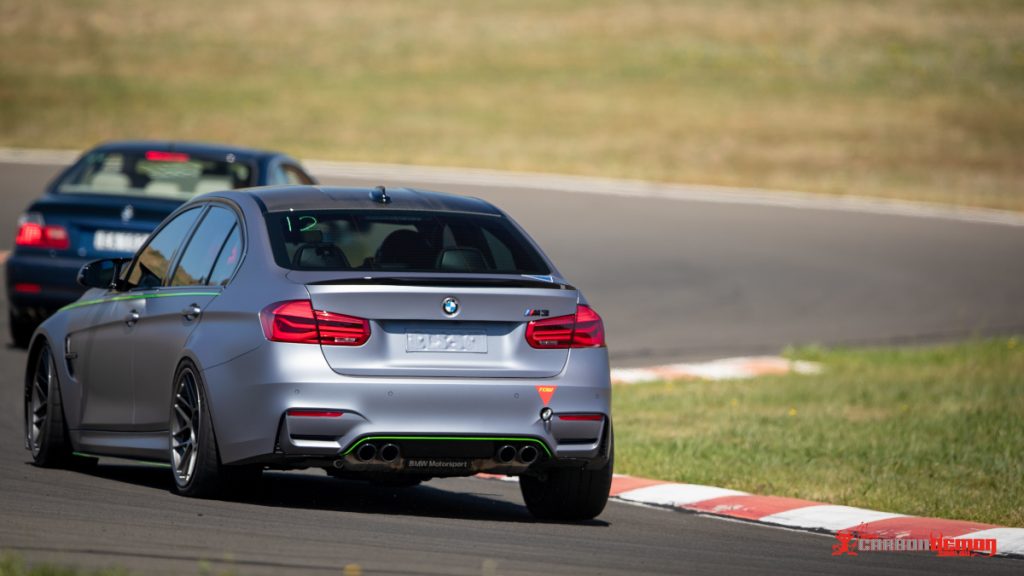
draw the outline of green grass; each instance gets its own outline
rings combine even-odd
[[[366,2],[248,0],[155,2],[120,0],[0,1],[0,145],[82,148],[104,139],[130,137],[209,139],[281,148],[306,157],[519,169],[905,198],[1024,210],[1024,3],[1011,0],[618,0],[385,0]]]
[[[934,347],[856,350],[807,348],[790,351],[790,357],[823,362],[826,372],[816,376],[797,375],[715,383],[679,381],[616,387],[615,392],[617,472],[682,482],[720,486],[767,495],[786,496],[916,515],[961,519],[1024,527],[1024,344],[1017,337]]]
[[[128,571],[118,568],[110,568],[94,570],[85,570],[74,567],[68,567],[49,564],[26,565],[19,556],[4,552],[0,556],[0,576],[130,576]]]
[[[17,554],[0,551],[0,576],[132,576],[132,572],[120,567],[112,567],[96,569],[85,569],[74,566],[66,566],[49,563],[27,563]],[[196,572],[200,576],[236,576],[236,571],[232,569],[216,571],[208,561],[199,561]],[[350,574],[346,569],[343,574]]]

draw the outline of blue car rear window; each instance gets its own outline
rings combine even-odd
[[[89,153],[77,163],[71,169],[56,186],[57,193],[140,196],[184,201],[198,194],[250,186],[254,185],[254,170],[248,163],[235,160],[233,156],[217,157],[202,157],[181,152],[150,150],[146,151],[110,151]]]

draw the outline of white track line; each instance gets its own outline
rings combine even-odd
[[[902,514],[891,513],[838,505],[820,505],[799,508],[759,518],[758,521],[768,523],[808,529],[821,529],[834,531],[855,527],[859,524],[906,516]]]
[[[746,495],[747,493],[739,491],[710,486],[687,484],[661,484],[628,491],[621,493],[617,497],[624,500],[662,506],[671,506],[675,507],[720,497]]]
[[[392,164],[348,163],[309,159],[304,163],[317,176],[355,178],[364,180],[422,184],[467,185],[496,188],[547,190],[622,197],[669,199],[682,201],[795,208],[952,220],[977,223],[1024,226],[1024,215],[1016,212],[854,196],[837,197],[789,191],[717,186],[664,184],[637,180],[616,179],[537,173],[442,167],[429,167]],[[0,162],[43,165],[68,164],[79,154],[72,151],[0,148]]]
[[[804,361],[794,361],[775,356],[745,357],[727,358],[697,363],[684,363],[642,368],[612,368],[611,379],[614,384],[633,384],[664,380],[690,379],[715,381],[722,380],[747,379],[765,375],[794,373],[803,374],[820,374],[823,368],[819,363]]]
[[[996,549],[999,554],[1012,554],[1024,556],[1024,528],[998,527],[961,535],[956,537],[962,539],[979,539],[992,538],[996,539],[997,543]]]
[[[33,165],[64,165],[69,164],[80,156],[80,151],[67,150],[29,149],[13,148],[0,148],[0,162]]]
[[[937,218],[979,223],[1024,226],[1024,214],[1006,211],[854,196],[837,197],[790,191],[703,185],[687,185],[665,184],[645,181],[537,173],[455,168],[439,168],[402,165],[334,162],[305,159],[306,164],[316,175],[424,183],[448,184],[560,191],[611,196],[665,199],[724,204],[734,204],[853,212],[926,218]]]

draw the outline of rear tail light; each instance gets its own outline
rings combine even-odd
[[[321,410],[299,409],[292,409],[287,411],[287,414],[292,417],[301,417],[324,418],[335,418],[343,416],[343,412],[334,410]]]
[[[175,163],[187,162],[190,158],[188,154],[175,152],[161,151],[147,151],[145,154],[145,158],[150,161],[169,162],[177,162]]]
[[[554,349],[602,347],[606,346],[603,322],[599,315],[591,307],[579,304],[575,315],[568,315],[540,320],[532,321],[527,325],[526,334],[526,339],[531,347],[542,349]]]
[[[261,310],[260,317],[264,333],[268,340],[282,342],[348,346],[360,346],[368,340],[370,335],[370,326],[367,320],[355,317],[313,309],[309,300],[294,300],[272,304]]]
[[[604,347],[606,345],[604,328],[602,319],[590,306],[580,305],[577,309],[572,347],[575,348]]]
[[[325,311],[315,310],[314,314],[319,332],[321,344],[334,345],[357,346],[364,344],[368,340],[370,333],[369,322],[364,319]]]
[[[310,302],[306,300],[298,300],[277,303],[266,307],[260,313],[261,321],[266,338],[271,341],[319,344],[319,335]]]
[[[568,315],[529,322],[526,331],[526,338],[531,347],[538,348],[567,348],[571,347],[575,320],[575,315]]]
[[[14,292],[20,293],[31,294],[36,294],[41,293],[42,289],[42,285],[35,283],[15,283],[13,286]]]
[[[69,248],[70,244],[68,232],[63,226],[55,225],[46,225],[40,213],[28,213],[19,218],[19,227],[15,241],[15,245],[36,248],[62,250]]]
[[[602,414],[561,414],[556,417],[562,421],[602,421],[604,417]]]

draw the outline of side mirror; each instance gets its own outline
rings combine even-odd
[[[77,278],[78,284],[88,288],[99,288],[108,289],[114,286],[115,281],[120,275],[122,267],[131,259],[117,258],[96,260],[86,264],[80,269]]]

